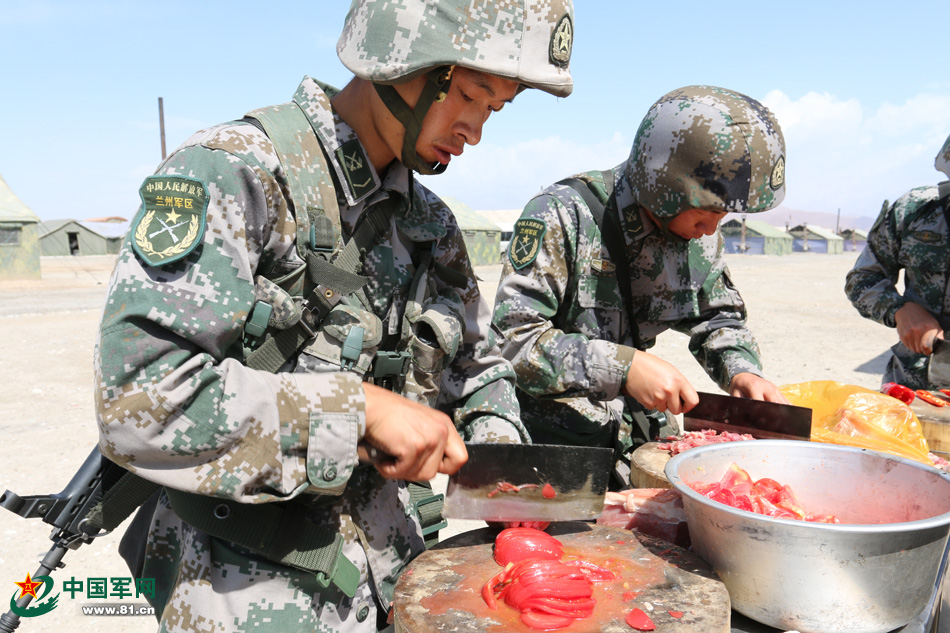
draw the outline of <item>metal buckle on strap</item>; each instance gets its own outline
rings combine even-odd
[[[314,306],[309,305],[309,301],[304,301],[301,316],[297,323],[297,326],[303,329],[307,336],[307,341],[312,339],[317,335]]]
[[[390,351],[381,351],[376,354],[373,370],[373,377],[377,378],[394,377],[405,377],[409,371],[411,359],[411,354],[407,351],[398,352]]]

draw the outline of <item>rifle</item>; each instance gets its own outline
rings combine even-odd
[[[40,518],[53,527],[50,537],[53,544],[41,561],[34,577],[43,576],[63,566],[62,560],[67,551],[111,532],[143,501],[157,489],[157,485],[146,482],[103,456],[96,445],[92,450],[79,469],[61,492],[49,495],[20,496],[7,489],[0,497],[0,506],[25,518]],[[12,609],[0,616],[0,633],[13,633],[20,624],[20,616]],[[25,609],[34,598],[27,593],[15,602],[17,610]]]

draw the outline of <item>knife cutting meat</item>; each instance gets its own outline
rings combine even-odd
[[[758,439],[786,439],[809,440],[811,434],[812,410],[808,408],[710,393],[698,392],[700,402],[683,417],[685,431],[697,431],[711,429],[721,432],[730,432],[751,435]]]

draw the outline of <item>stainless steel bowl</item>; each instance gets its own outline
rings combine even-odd
[[[784,630],[794,629],[806,633],[885,633],[905,624],[922,610],[933,589],[950,528],[950,477],[938,470],[913,461],[863,449],[802,441],[754,440],[711,445],[692,449],[673,457],[664,469],[668,480],[682,493],[694,550],[718,572],[729,592],[733,608],[756,621]],[[766,476],[791,487],[806,511],[835,514],[842,524],[822,524],[772,518],[739,510],[708,500],[687,485],[718,482],[732,462],[746,470],[755,481]]]

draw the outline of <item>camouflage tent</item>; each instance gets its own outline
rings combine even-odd
[[[43,256],[68,256],[118,254],[121,243],[129,227],[129,221],[112,222],[61,220],[44,221],[40,226],[40,245]]]
[[[442,200],[449,206],[455,216],[462,231],[469,256],[474,266],[493,265],[499,263],[500,241],[501,229],[493,223],[485,219],[465,204],[454,198],[441,195]]]
[[[0,279],[39,279],[41,275],[38,230],[40,218],[13,193],[1,176],[0,178]]]
[[[792,228],[788,232],[793,238],[793,252],[808,252],[838,254],[842,253],[844,240],[832,230],[809,224],[801,224]]]
[[[743,217],[742,219],[732,219],[721,224],[721,233],[724,239],[726,253],[734,253],[780,255],[792,254],[792,236],[762,220],[747,220]],[[743,237],[743,224],[745,228]]]
[[[507,254],[507,250],[508,244],[512,236],[514,224],[519,218],[523,210],[521,209],[514,209],[510,210],[484,210],[478,211],[480,216],[498,226],[501,230],[500,254],[502,262]]]
[[[867,231],[856,229],[846,229],[838,232],[844,241],[843,247],[845,252],[859,252],[863,250],[867,243],[867,239],[868,235]]]

